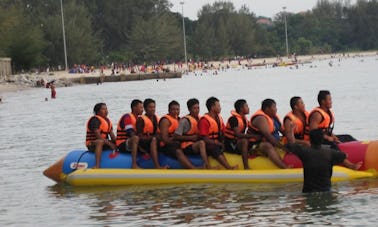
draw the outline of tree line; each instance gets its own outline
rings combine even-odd
[[[185,19],[188,58],[195,60],[217,60],[236,56],[263,57],[285,55],[285,31],[284,20],[286,16],[290,51],[299,54],[309,54],[378,49],[378,0],[359,0],[354,4],[344,0],[319,0],[312,10],[301,13],[280,12],[271,20],[272,24],[261,24],[258,17],[246,6],[236,9],[232,2],[218,2],[204,5],[199,11],[197,20]],[[181,14],[170,11],[171,3],[167,0],[63,0],[63,7],[68,58],[69,65],[77,64],[100,65],[112,62],[120,62],[128,64],[149,64],[161,61],[167,62],[183,61],[184,55],[182,23]],[[16,70],[27,69],[40,66],[64,66],[61,9],[59,0],[0,0],[0,56],[11,57]]]

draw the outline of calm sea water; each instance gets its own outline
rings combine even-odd
[[[269,97],[276,100],[279,114],[283,117],[289,110],[289,99],[295,95],[302,96],[309,110],[316,105],[317,92],[321,89],[331,90],[336,118],[335,133],[348,133],[361,140],[369,140],[378,139],[377,99],[378,95],[378,57],[371,57],[333,60],[333,67],[328,66],[329,61],[315,62],[295,68],[230,69],[226,72],[219,71],[217,77],[210,72],[185,75],[182,79],[142,81],[79,86],[57,89],[57,99],[44,102],[45,97],[49,97],[49,89],[34,89],[21,92],[2,94],[4,102],[0,104],[0,226],[134,226],[138,225],[153,226],[166,226],[170,225],[187,226],[253,226],[257,225],[278,226],[300,226],[311,224],[318,226],[332,224],[340,226],[373,226],[378,220],[376,216],[378,193],[378,179],[359,180],[334,184],[334,193],[307,195],[300,193],[302,184],[191,185],[136,186],[105,188],[74,188],[67,186],[56,186],[53,182],[42,175],[43,170],[73,149],[84,148],[85,122],[92,113],[93,105],[98,102],[106,102],[110,112],[109,116],[115,125],[123,112],[129,111],[130,101],[134,98],[144,99],[150,97],[157,101],[157,112],[161,115],[166,113],[168,104],[173,98],[182,104],[181,113],[187,113],[185,104],[187,99],[197,97],[201,102],[202,113],[206,112],[204,102],[210,96],[216,96],[221,100],[223,118],[227,118],[235,100],[242,97],[248,101],[252,112],[259,108],[262,100]]]

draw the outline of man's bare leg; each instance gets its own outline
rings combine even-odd
[[[128,139],[128,147],[131,147],[132,159],[132,167],[133,169],[137,168],[141,168],[137,165],[137,155],[139,143],[139,137],[135,135],[132,136],[132,137]]]
[[[289,167],[284,163],[279,155],[271,144],[266,142],[264,142],[260,144],[260,148],[263,153],[267,155],[270,160],[278,167],[282,169],[285,169]]]

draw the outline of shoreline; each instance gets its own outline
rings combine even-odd
[[[101,75],[99,68],[93,72],[78,74],[73,74],[66,71],[61,71],[21,74],[12,75],[5,78],[0,78],[0,96],[5,93],[22,91],[28,89],[42,86],[37,86],[38,82],[42,79],[46,82],[54,80],[56,87],[64,87],[83,84],[101,82],[111,82],[137,80],[173,78],[180,78],[182,73],[188,70],[187,66],[184,63],[180,69],[177,64],[164,65],[171,72],[167,73],[146,73],[142,72],[132,73],[127,70],[124,70],[112,76],[112,69],[105,69]],[[282,57],[278,57],[232,60],[214,61],[210,61],[200,67],[199,68],[197,63],[189,65],[189,69],[194,72],[207,69],[212,70],[218,70],[222,68],[233,68],[247,66],[254,67],[278,64],[278,66],[287,66],[293,63],[302,64],[307,63],[311,63],[315,61],[329,60],[343,58],[378,56],[378,51],[366,51],[364,52],[351,52],[331,54],[305,55],[296,56],[297,62],[293,62],[294,58]]]

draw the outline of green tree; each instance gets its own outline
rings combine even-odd
[[[153,17],[146,19],[140,18],[135,24],[132,30],[130,37],[130,50],[136,55],[135,59],[139,62],[153,62],[159,60],[167,60],[176,59],[181,55],[176,51],[181,48],[181,33],[176,20],[172,20],[171,16],[166,14]]]
[[[0,37],[0,54],[12,58],[12,63],[17,71],[24,69],[26,70],[40,64],[45,60],[42,54],[42,51],[44,47],[43,36],[39,26],[31,24],[28,15],[26,15],[26,19],[22,8],[15,5],[11,5],[7,6],[1,5],[0,12],[0,33],[2,34]]]

